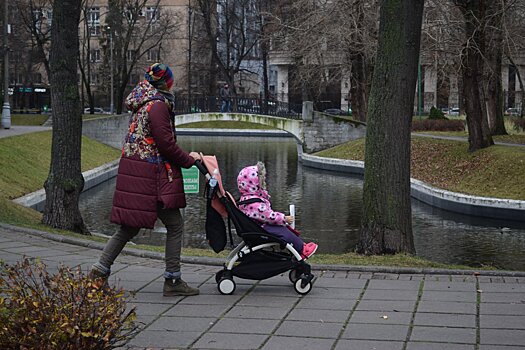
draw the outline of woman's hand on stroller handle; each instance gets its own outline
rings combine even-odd
[[[196,152],[191,152],[190,151],[189,156],[195,159],[196,161],[199,160],[199,161],[203,159],[202,158],[200,154]]]
[[[294,216],[290,216],[292,215],[289,216],[285,216],[285,220],[287,224],[291,225],[294,221]]]
[[[208,170],[207,169],[202,162],[202,160],[200,159],[196,159],[195,164],[194,164],[204,176],[208,179],[212,177],[208,174]],[[191,156],[191,153],[190,154]]]

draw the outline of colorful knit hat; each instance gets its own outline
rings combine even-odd
[[[156,63],[147,68],[145,75],[145,79],[152,85],[157,89],[162,91],[169,92],[173,84],[174,80],[174,76],[171,70],[167,65],[160,63]]]

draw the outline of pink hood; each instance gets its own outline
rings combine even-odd
[[[249,199],[256,198],[261,199],[261,202],[256,202],[248,204],[243,204],[239,205],[239,209],[250,218],[262,224],[279,225],[283,226],[286,225],[285,215],[281,212],[273,211],[269,199],[271,198],[266,189],[266,183],[265,179],[266,175],[266,171],[263,163],[259,162],[257,165],[246,167],[241,170],[237,179],[238,188],[241,195],[240,201],[245,201]]]
[[[263,180],[266,175],[263,167],[263,171],[260,171],[260,167],[254,165],[243,168],[238,175],[237,180],[238,189],[242,197],[246,197],[244,199],[256,197],[260,197],[269,200],[270,196],[267,191],[265,187],[265,182],[261,186],[261,177]]]

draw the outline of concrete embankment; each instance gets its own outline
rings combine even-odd
[[[438,208],[449,211],[468,215],[486,217],[497,219],[523,221],[525,222],[525,201],[474,196],[458,193],[436,188],[416,179],[411,179],[411,196],[425,203]],[[326,170],[362,175],[364,174],[364,162],[352,160],[344,160],[320,157],[302,153],[301,160],[303,165],[309,167]]]

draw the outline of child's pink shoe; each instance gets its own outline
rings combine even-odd
[[[307,259],[313,255],[316,251],[318,249],[318,245],[315,243],[311,242],[309,243],[305,243],[303,247],[303,250],[301,255],[303,259]]]

